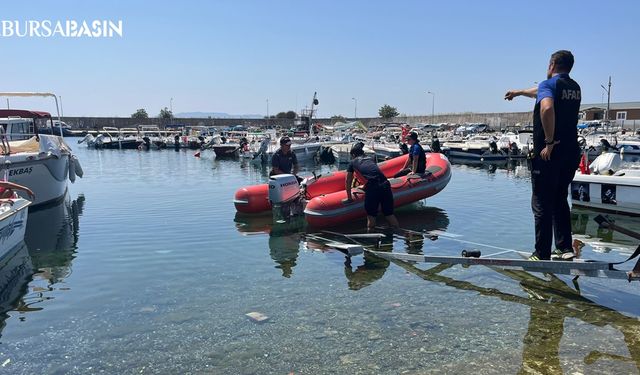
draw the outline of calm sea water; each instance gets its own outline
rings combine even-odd
[[[30,213],[26,246],[19,249],[1,269],[13,276],[0,295],[0,373],[24,374],[161,373],[264,374],[537,373],[639,373],[640,361],[640,285],[619,281],[579,279],[576,287],[568,278],[456,266],[395,263],[368,256],[347,260],[341,253],[330,251],[309,237],[303,225],[273,226],[269,217],[237,216],[231,199],[237,187],[266,181],[267,170],[235,161],[218,161],[209,151],[196,159],[191,151],[152,152],[93,150],[75,146],[86,175],[70,187],[68,200],[58,206]],[[437,229],[460,235],[459,240],[530,251],[533,240],[529,174],[526,166],[454,166],[451,184],[439,195],[399,211],[401,226],[414,230]],[[624,259],[637,243],[624,236],[597,229],[592,211],[573,210],[574,231],[587,241],[586,257],[613,260]],[[388,238],[383,242],[397,252],[458,255],[462,249],[477,248],[488,254],[498,250],[448,239]],[[618,217],[618,224],[640,230],[640,220]],[[270,318],[259,324],[246,317],[249,312],[258,312]],[[362,231],[364,221],[339,230]],[[326,171],[334,167],[307,166],[307,170]]]

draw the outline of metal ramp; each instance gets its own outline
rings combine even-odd
[[[307,235],[308,238],[323,242],[327,246],[343,252],[348,256],[356,256],[366,252],[384,259],[414,263],[430,263],[450,265],[475,266],[482,266],[503,269],[524,271],[600,278],[621,279],[629,281],[640,281],[640,260],[629,270],[618,269],[620,265],[627,264],[640,255],[640,245],[632,255],[622,262],[609,262],[579,259],[571,261],[532,261],[524,259],[525,253],[512,249],[465,240],[461,236],[440,231],[428,231],[422,232],[400,228],[392,230],[392,236],[407,241],[411,241],[410,237],[421,235],[420,241],[429,240],[434,241],[441,238],[468,245],[479,246],[499,251],[483,256],[479,250],[463,250],[461,256],[429,255],[423,255],[382,251],[382,240],[390,234],[378,233],[342,233],[330,231]],[[600,226],[615,230],[640,240],[640,234],[617,226],[612,220],[599,214],[595,219]],[[497,256],[513,255],[517,258],[496,257]],[[376,228],[390,232],[391,228]]]

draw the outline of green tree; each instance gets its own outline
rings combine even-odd
[[[164,107],[160,112],[158,116],[159,118],[164,119],[170,119],[174,117],[172,111],[171,111],[166,107]]]
[[[379,110],[379,116],[384,119],[389,119],[395,117],[396,117],[400,114],[398,113],[397,108],[384,104]]]
[[[295,119],[297,115],[295,111],[294,111],[291,110],[286,112],[286,118],[289,119]]]
[[[294,119],[296,118],[296,114],[295,112],[290,110],[291,111],[283,112],[279,112],[276,116],[276,118],[281,119]]]
[[[149,117],[147,111],[143,108],[139,108],[141,109],[137,109],[137,111],[131,115],[131,118],[138,119],[148,119]]]

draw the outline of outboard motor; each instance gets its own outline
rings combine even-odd
[[[409,153],[409,149],[406,143],[400,143],[399,146],[400,150],[402,155],[405,155]]]
[[[266,153],[268,149],[268,147],[270,143],[270,138],[265,138],[261,141],[259,149],[254,155],[253,158],[254,160],[260,157],[262,163],[266,163],[268,160]]]
[[[608,140],[603,138],[601,140],[600,138],[601,148],[603,153],[606,152],[610,151],[608,150],[613,150],[617,151],[619,149],[616,147],[612,146]]]
[[[298,214],[302,212],[302,204],[300,186],[296,177],[291,174],[270,175],[268,186],[269,184],[269,190],[268,195],[270,203],[271,201],[274,221],[288,220],[290,216]]]
[[[516,143],[514,142],[510,144],[509,149],[511,155],[519,155],[520,153],[520,151]]]
[[[431,146],[431,151],[437,153],[442,153],[442,151],[439,139],[437,137],[433,137],[432,139]]]
[[[151,147],[151,141],[149,137],[147,136],[145,136],[142,138],[143,142],[143,146],[146,151],[149,151]]]
[[[180,137],[179,135],[175,135],[174,138],[174,147],[175,151],[179,151],[180,147]]]
[[[492,154],[496,154],[500,152],[499,151],[497,144],[494,140],[491,140],[489,143],[489,147],[490,151]]]

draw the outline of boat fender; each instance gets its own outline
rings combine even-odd
[[[74,155],[71,155],[72,160],[73,158],[74,163],[74,167],[75,175],[81,178],[83,177],[84,173],[78,158]]]
[[[75,164],[73,159],[74,158],[70,157],[68,159],[68,177],[71,182],[74,183],[76,179],[75,168],[74,164]]]

